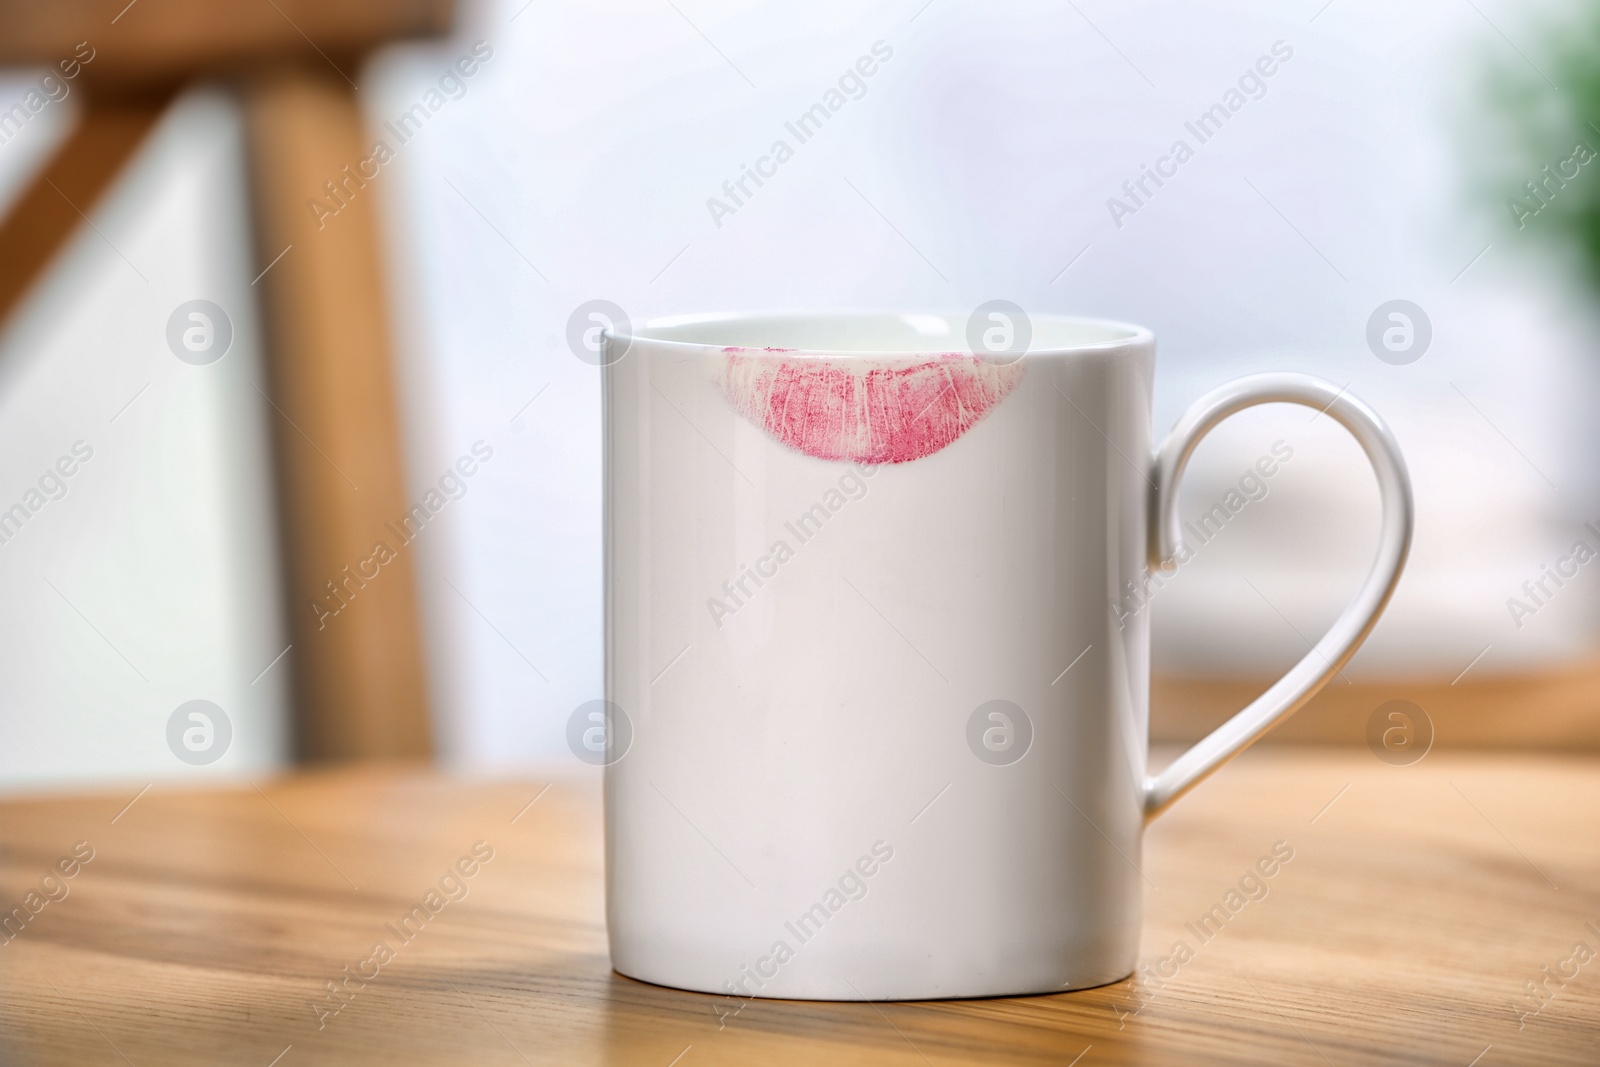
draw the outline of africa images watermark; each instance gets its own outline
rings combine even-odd
[[[1525,1027],[1528,1020],[1543,1011],[1568,984],[1578,978],[1582,968],[1597,958],[1597,951],[1586,941],[1578,941],[1573,944],[1571,952],[1556,962],[1553,968],[1549,963],[1541,966],[1537,981],[1530,979],[1523,982],[1523,999],[1507,1002],[1512,1014],[1517,1017],[1519,1031]],[[1585,923],[1585,930],[1600,939],[1600,925],[1593,918]]]
[[[1128,987],[1139,999],[1139,1006],[1131,1011],[1119,1010],[1119,1022],[1132,1015],[1138,1015],[1155,997],[1165,985],[1175,979],[1183,967],[1195,958],[1197,949],[1217,938],[1231,921],[1250,904],[1264,901],[1270,893],[1269,881],[1296,857],[1294,849],[1285,839],[1272,844],[1269,854],[1261,856],[1211,908],[1196,919],[1184,923],[1185,930],[1195,939],[1195,946],[1182,937],[1172,945],[1167,954],[1139,968],[1136,983]]]
[[[197,698],[179,705],[169,717],[164,731],[169,750],[181,761],[192,766],[204,766],[215,762],[223,757],[230,748],[233,734],[230,718],[222,708],[213,702]]]
[[[49,904],[64,901],[70,893],[69,880],[76,877],[84,867],[95,858],[95,849],[86,841],[79,841],[74,845],[70,854],[61,857],[40,879],[38,888],[29,890],[19,904],[0,917],[0,948],[9,945]]]
[[[965,737],[969,749],[981,762],[994,766],[1009,766],[1021,760],[1031,748],[1034,732],[1031,718],[1021,706],[1005,699],[994,699],[979,705],[969,716],[965,726]]]
[[[796,147],[809,141],[850,100],[859,100],[867,94],[868,80],[878,72],[882,63],[887,63],[894,55],[893,49],[881,39],[871,44],[870,53],[861,56],[839,76],[835,86],[826,90],[819,102],[813,104],[793,120],[784,122],[785,131],[794,139],[795,145],[781,137],[774,140],[766,154],[757,158],[754,167],[742,163],[739,176],[724,182],[721,191],[725,199],[714,196],[707,199],[706,205],[713,223],[720,229],[725,217],[735,214],[753,195],[751,183],[758,189],[777,174],[780,167],[794,157]]]
[[[1271,490],[1268,482],[1294,454],[1293,447],[1279,439],[1271,447],[1269,455],[1263,455],[1237,479],[1236,484],[1196,520],[1183,522],[1182,528],[1185,535],[1176,551],[1176,564],[1179,569],[1194,559],[1199,549],[1214,540],[1231,519],[1240,513],[1251,503],[1265,499]],[[1144,610],[1159,591],[1176,579],[1178,571],[1168,573],[1146,570],[1138,582],[1132,579],[1125,581],[1121,602],[1111,601],[1120,629]]]
[[[1397,298],[1386,301],[1374,309],[1367,321],[1365,335],[1368,347],[1378,359],[1391,365],[1408,365],[1420,359],[1430,348],[1433,331],[1430,318],[1424,309],[1412,301]]]
[[[321,231],[329,220],[350,205],[368,182],[378,177],[382,167],[396,158],[398,148],[408,143],[434,115],[438,113],[452,100],[459,100],[467,94],[468,82],[493,55],[493,48],[480,39],[473,43],[469,52],[461,56],[438,77],[437,86],[426,89],[420,99],[393,120],[384,123],[384,128],[394,138],[395,146],[381,138],[375,141],[368,155],[354,164],[346,164],[341,168],[340,177],[323,182],[324,199],[308,198],[307,206]]]
[[[1594,545],[1586,538],[1577,539],[1567,553],[1557,558],[1553,564],[1541,564],[1539,574],[1523,583],[1520,596],[1508,597],[1506,603],[1511,619],[1519,631],[1525,624],[1525,619],[1537,614],[1570,581],[1578,576],[1580,568],[1597,557],[1596,545],[1600,545],[1600,530],[1593,521],[1584,525],[1585,532],[1594,537]]]
[[[706,604],[711,618],[717,629],[722,629],[724,618],[736,614],[753,600],[756,592],[777,575],[780,567],[796,556],[796,546],[806,544],[817,535],[825,524],[851,501],[863,499],[868,493],[867,481],[877,473],[876,466],[856,464],[838,479],[837,487],[829,488],[817,502],[783,526],[797,544],[793,547],[786,538],[780,538],[770,546],[767,553],[748,565],[741,565],[737,574],[722,584],[723,596],[708,597]]]
[[[826,924],[849,904],[865,898],[869,891],[869,882],[895,855],[894,847],[879,839],[870,846],[870,854],[863,854],[813,903],[794,919],[783,924],[787,937],[776,938],[768,953],[741,967],[739,977],[726,979],[723,984],[728,991],[727,999],[740,999],[739,1007],[731,1011],[725,1010],[718,1004],[713,1005],[721,1030],[728,1018],[741,1012],[746,1001],[757,994],[748,987],[753,984],[757,991],[777,977],[782,967],[793,959],[799,949],[820,934]]]
[[[1526,227],[1528,220],[1536,216],[1553,201],[1566,184],[1579,176],[1581,167],[1594,159],[1597,153],[1585,142],[1575,144],[1568,158],[1557,163],[1554,170],[1548,163],[1543,166],[1540,177],[1524,182],[1522,188],[1527,193],[1527,201],[1514,196],[1507,199],[1507,206],[1520,231]]]
[[[1184,126],[1199,145],[1203,145],[1219,133],[1225,123],[1251,100],[1261,100],[1268,92],[1267,78],[1271,78],[1294,54],[1293,48],[1279,39],[1237,79],[1236,86],[1225,91],[1220,102],[1212,104]],[[1123,227],[1125,217],[1137,214],[1169,180],[1177,176],[1180,166],[1196,156],[1196,148],[1182,137],[1169,146],[1168,154],[1158,157],[1153,166],[1141,163],[1139,176],[1124,181],[1122,191],[1126,199],[1113,196],[1106,203],[1111,219],[1119,230]]]
[[[451,903],[465,900],[470,891],[469,880],[477,876],[482,867],[494,859],[496,850],[485,841],[481,840],[474,843],[469,854],[463,855],[439,877],[436,883],[396,921],[384,923],[384,930],[396,940],[392,947],[387,939],[375,942],[368,955],[354,965],[344,964],[341,975],[324,983],[326,995],[308,1002],[316,1017],[318,1030],[323,1029],[329,1019],[341,1013],[367,985],[378,977],[383,969],[397,958],[398,952],[417,937],[429,923]]]
[[[624,757],[631,746],[633,731],[631,719],[620,706],[608,700],[597,698],[579,704],[568,717],[566,736],[569,749],[580,761],[592,766],[609,766]]]
[[[411,507],[397,522],[384,523],[400,548],[407,546],[419,536],[425,526],[451,502],[462,499],[468,492],[468,482],[494,455],[494,448],[481,439],[471,445],[471,455],[462,455],[437,481],[437,487],[430,487],[419,502]],[[374,543],[367,557],[352,565],[343,565],[337,584],[332,578],[323,582],[327,593],[321,600],[310,601],[310,606],[317,618],[319,631],[326,628],[329,619],[341,614],[355,599],[368,582],[379,578],[384,566],[399,558],[399,550],[381,539]]]
[[[19,134],[26,125],[50,103],[58,103],[67,98],[71,90],[70,81],[76,78],[84,66],[92,62],[98,52],[85,40],[75,44],[73,55],[59,61],[55,67],[41,76],[35,86],[30,88],[20,100],[0,112],[0,144],[7,143]]]
[[[0,545],[8,544],[19,534],[26,523],[50,503],[64,498],[69,492],[69,481],[94,454],[93,448],[81,439],[72,444],[69,454],[64,454],[37,479],[36,485],[25,490],[18,501],[0,513]]]
[[[1376,707],[1369,717],[1366,730],[1366,738],[1369,749],[1378,759],[1392,766],[1409,766],[1423,759],[1431,749],[1435,734],[1434,723],[1425,710],[1411,701],[1397,699],[1388,701]]]

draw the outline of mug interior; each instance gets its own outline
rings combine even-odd
[[[804,313],[706,314],[657,319],[631,329],[631,338],[672,345],[802,351],[814,355],[914,355],[969,351],[968,315],[894,312],[822,312]],[[1150,332],[1142,327],[1110,321],[1054,316],[1029,317],[1032,335],[1027,351],[1032,352],[1108,347],[1150,339]]]

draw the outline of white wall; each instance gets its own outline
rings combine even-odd
[[[285,673],[279,668],[262,673],[284,647],[264,403],[256,389],[261,369],[238,113],[227,96],[191,92],[173,108],[45,275],[0,336],[0,509],[41,504],[0,547],[0,789],[109,778],[137,786],[157,779],[258,773],[282,765],[287,750]],[[206,298],[224,308],[234,328],[231,348],[217,361],[201,367],[179,360],[165,339],[169,315],[180,303]],[[180,760],[168,744],[168,720],[179,706],[197,698],[215,703],[231,725],[231,740],[218,759],[202,766]],[[64,464],[73,474],[28,496],[75,445],[91,458]],[[71,117],[47,108],[30,125],[29,136],[60,135],[32,125]],[[20,140],[0,147],[0,168],[23,168],[29,161],[7,154]]]

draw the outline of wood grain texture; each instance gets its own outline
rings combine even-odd
[[[88,42],[96,57],[83,70],[84,80],[100,85],[169,84],[209,74],[232,73],[251,63],[297,58],[321,64],[347,78],[358,77],[354,57],[391,39],[444,33],[450,25],[453,3],[449,0],[139,0],[76,0],[42,3],[37,0],[0,0],[0,65],[52,65],[72,55],[78,42]]]
[[[368,155],[371,144],[352,90],[337,78],[316,68],[287,67],[249,83],[245,95],[261,267],[282,256],[257,282],[266,312],[274,428],[287,561],[287,594],[300,756],[311,759],[410,757],[428,754],[431,743],[411,540],[429,515],[409,520],[398,414],[391,358],[375,187],[345,173]],[[342,198],[331,197],[324,183],[344,181]],[[338,210],[321,216],[308,206],[314,199]]]
[[[68,888],[0,944],[0,1060],[7,1064],[249,1064],[284,1067],[320,1064],[818,1064],[1339,1064],[1593,1064],[1600,1061],[1600,960],[1587,964],[1530,1018],[1522,984],[1562,965],[1579,941],[1600,949],[1600,761],[1592,757],[1433,753],[1411,767],[1386,766],[1363,749],[1277,747],[1251,751],[1154,825],[1142,859],[1148,888],[1142,963],[1155,966],[1183,939],[1193,956],[1164,981],[1152,973],[1106,988],[1056,996],[883,1005],[756,1001],[744,1004],[632,982],[609,971],[604,938],[599,795],[595,779],[472,784],[421,771],[362,769],[323,773],[229,791],[155,788],[126,808],[135,791],[0,803],[0,904],[11,908],[80,840],[96,851]],[[494,853],[465,883],[468,895],[445,906],[407,943],[387,930],[480,841]],[[1190,930],[1280,840],[1295,852],[1254,900],[1205,941]],[[319,1031],[315,1003],[382,938],[402,947]]]
[[[1450,678],[1383,681],[1334,679],[1304,708],[1266,736],[1267,742],[1363,744],[1369,717],[1385,702],[1404,699],[1422,708],[1434,725],[1436,746],[1447,748],[1536,749],[1600,751],[1600,658],[1556,668],[1520,674],[1493,674],[1477,665],[1454,681]],[[1267,689],[1276,678],[1195,678],[1157,675],[1153,680],[1151,695],[1151,734],[1160,742],[1189,742],[1199,739]]]

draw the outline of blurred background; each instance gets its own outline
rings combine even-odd
[[[0,449],[0,669],[0,787],[264,774],[299,760],[426,757],[484,772],[567,758],[566,718],[601,692],[600,373],[568,340],[589,301],[609,300],[634,321],[691,311],[839,307],[969,310],[986,301],[1145,323],[1158,334],[1157,426],[1217,383],[1256,370],[1304,370],[1343,384],[1385,415],[1407,453],[1416,487],[1419,523],[1411,566],[1374,637],[1325,694],[1274,737],[1359,742],[1378,707],[1403,698],[1438,745],[1596,746],[1600,674],[1600,477],[1596,472],[1596,286],[1600,284],[1600,55],[1593,5],[1476,0],[1396,5],[1359,0],[1289,3],[816,3],[790,9],[731,0],[485,0],[208,6],[174,0],[96,1],[61,11],[12,10],[0,57]],[[1195,517],[1222,503],[1261,456],[1291,456],[1179,573],[1128,606],[1154,618],[1156,736],[1196,738],[1298,660],[1356,589],[1375,545],[1377,493],[1360,451],[1327,418],[1276,406],[1230,420],[1197,454],[1182,510]],[[839,106],[803,144],[786,126],[833,92]],[[759,163],[783,139],[793,158]]]

